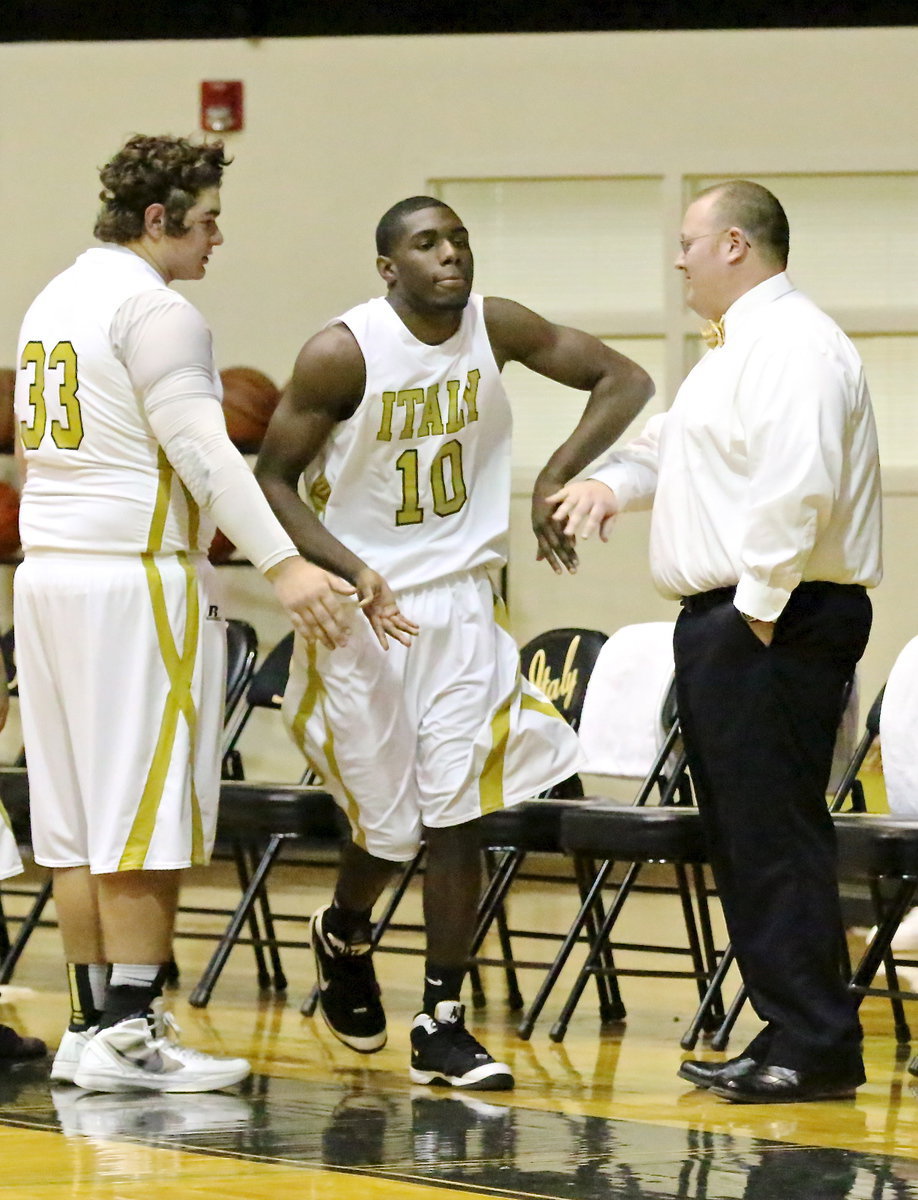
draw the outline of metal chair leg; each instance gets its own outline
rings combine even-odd
[[[731,1032],[748,997],[748,990],[743,984],[738,990],[725,1015],[723,1020],[713,1036],[711,1042],[712,1048],[716,1050],[723,1050],[726,1046]]]
[[[267,946],[273,975],[271,982],[275,991],[280,993],[287,991],[287,978],[284,972],[281,960],[279,944],[270,903],[267,887],[262,886],[259,892],[257,904],[261,912],[261,919],[264,930],[264,940]],[[249,847],[249,863],[253,872],[257,865],[257,857],[254,847]]]
[[[195,1007],[206,1007],[213,989],[244,924],[247,920],[261,888],[285,840],[282,835],[273,835],[270,840],[232,917],[207,967],[189,997],[189,1003]]]
[[[534,1025],[570,956],[593,909],[594,899],[600,892],[613,865],[612,860],[606,860],[599,869],[581,905],[579,912],[564,938],[553,962],[541,984],[537,994],[518,1027],[518,1036],[527,1040],[531,1035]]]
[[[10,981],[17,963],[31,935],[38,924],[42,914],[52,894],[52,880],[49,878],[42,887],[29,912],[21,924],[16,937],[0,965],[0,984],[5,984]]]
[[[708,987],[685,1033],[680,1041],[681,1048],[687,1050],[694,1049],[701,1031],[707,1027],[707,1022],[712,1012],[716,997],[720,998],[723,983],[728,971],[734,960],[732,946],[728,945],[721,956],[719,964],[710,979]],[[720,1023],[724,1019],[721,1002]]]
[[[247,920],[251,942],[256,963],[258,985],[260,990],[266,990],[270,985],[270,977],[267,967],[264,952],[264,941],[259,923],[257,910],[253,904],[247,916]],[[241,892],[244,896],[250,885],[252,874],[246,852],[246,848],[241,841],[233,841],[233,854]]]
[[[548,1034],[553,1042],[561,1042],[565,1035],[570,1021],[591,973],[595,970],[600,959],[600,947],[607,941],[626,899],[644,864],[633,862],[629,867],[625,877],[616,890],[615,898],[609,907],[597,932],[596,941],[590,950],[570,991],[560,1014]]]

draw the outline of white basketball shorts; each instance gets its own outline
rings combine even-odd
[[[94,874],[137,869],[176,869],[207,862],[212,849],[219,792],[220,749],[225,683],[225,627],[215,595],[215,571],[202,555],[127,556],[48,553],[30,553],[14,577],[14,621],[23,736],[28,767],[33,845],[36,862],[55,868],[89,865]]]
[[[452,576],[425,587],[399,592],[399,608],[420,627],[410,649],[392,641],[383,652],[362,613],[355,612],[349,644],[331,651],[296,641],[282,713],[293,737],[349,819],[355,842],[379,858],[407,862],[416,852],[423,827],[449,827],[534,796],[577,771],[581,759],[578,738],[554,706],[521,675],[517,645],[496,618],[496,600],[485,571]]]

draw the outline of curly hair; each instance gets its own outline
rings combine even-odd
[[[165,232],[172,237],[184,236],[184,217],[202,190],[220,185],[223,170],[231,160],[224,155],[224,144],[221,140],[196,145],[183,137],[134,135],[100,171],[102,207],[95,224],[94,235],[101,241],[122,244],[138,239],[143,233],[146,208],[158,202],[165,206]]]

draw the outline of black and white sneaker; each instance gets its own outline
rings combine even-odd
[[[358,1052],[371,1053],[381,1049],[387,1041],[386,1019],[375,974],[369,941],[349,943],[337,938],[325,929],[323,918],[329,907],[325,905],[314,913],[310,922],[310,939],[315,959],[319,992],[319,1006],[327,1026],[340,1041]]]
[[[420,1084],[445,1084],[453,1087],[477,1090],[508,1090],[514,1087],[513,1075],[506,1064],[495,1061],[467,1029],[464,1022],[464,1005],[454,1001],[442,1001],[437,1004],[433,1016],[422,1012],[415,1017],[410,1035],[412,1048],[410,1075],[412,1082]]]

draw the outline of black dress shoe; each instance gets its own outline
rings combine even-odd
[[[678,1070],[678,1075],[699,1088],[709,1088],[716,1082],[737,1077],[757,1069],[758,1063],[753,1057],[742,1056],[723,1061],[683,1060]]]
[[[712,1094],[737,1103],[794,1103],[854,1098],[858,1086],[865,1081],[863,1070],[840,1072],[804,1072],[780,1066],[764,1065],[753,1071],[728,1079],[717,1079],[710,1087]]]

